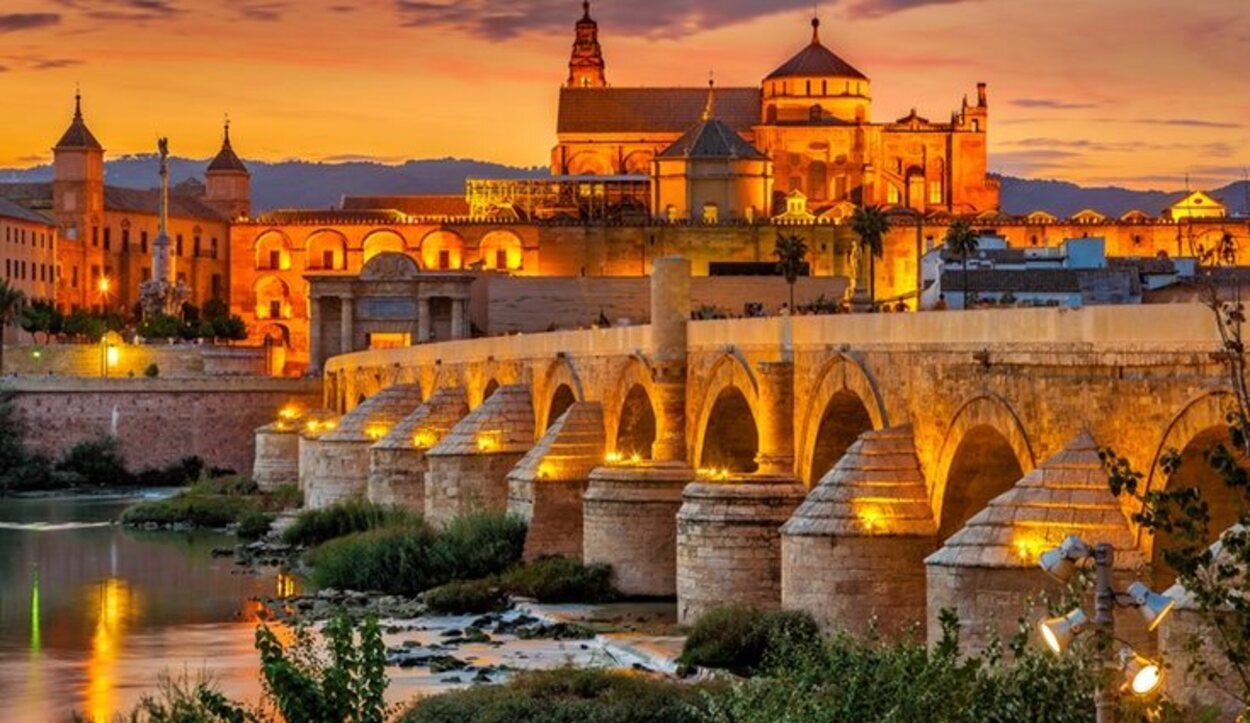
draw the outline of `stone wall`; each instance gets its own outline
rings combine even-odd
[[[118,439],[129,466],[134,470],[162,465],[196,454],[210,465],[233,469],[245,475],[253,470],[254,430],[275,420],[281,408],[292,403],[306,408],[320,405],[320,381],[258,378],[220,379],[121,379],[17,378],[6,385],[16,392],[15,404],[28,429],[28,438],[34,448],[55,457],[77,443],[113,433]]]
[[[125,344],[116,348],[116,363],[107,366],[107,376],[117,378],[143,377],[149,364],[156,364],[162,378],[182,378],[232,376],[263,376],[267,374],[266,351],[263,347],[183,344]],[[5,348],[4,373],[25,376],[100,377],[106,360],[104,351],[99,344],[26,345]]]

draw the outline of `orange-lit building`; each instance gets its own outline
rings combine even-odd
[[[139,300],[139,284],[151,277],[153,245],[159,223],[159,195],[155,162],[152,189],[125,188],[106,183],[104,167],[104,148],[89,129],[82,112],[81,98],[76,98],[75,112],[69,126],[53,149],[53,182],[0,184],[0,196],[49,219],[56,227],[55,300],[64,309],[131,309]],[[209,166],[203,183],[181,184],[170,193],[169,231],[175,274],[191,291],[190,302],[199,305],[213,298],[226,300],[230,220],[247,214],[250,208],[250,175],[232,148],[227,127],[221,150]]]

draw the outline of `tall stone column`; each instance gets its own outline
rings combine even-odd
[[[318,297],[311,297],[309,303],[310,326],[309,347],[309,372],[316,372],[322,369],[324,362],[324,355],[322,325],[324,318],[322,299]]]
[[[691,262],[677,255],[656,259],[653,264],[651,283],[651,317],[652,355],[656,371],[657,407],[657,437],[653,447],[653,459],[659,462],[686,462],[685,421],[687,347],[687,331],[690,315]]]
[[[759,362],[757,369],[759,373],[759,452],[756,459],[759,466],[758,473],[762,475],[789,476],[794,474],[793,382],[794,376],[794,366],[792,361]]]
[[[430,302],[428,297],[418,298],[418,328],[417,335],[418,337],[417,342],[425,342],[429,340],[431,327],[430,310]]]
[[[461,339],[467,336],[464,332],[464,301],[460,299],[451,299],[451,330],[450,334],[452,339]]]
[[[354,305],[352,297],[345,296],[341,298],[341,342],[340,353],[348,353],[355,350],[354,337]]]

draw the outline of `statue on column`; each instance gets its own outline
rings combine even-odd
[[[168,234],[169,154],[167,138],[159,138],[158,151],[160,158],[160,208],[158,232],[153,243],[153,254],[152,277],[140,285],[140,303],[145,321],[160,315],[180,315],[182,307],[190,295],[185,283],[177,278],[172,260],[170,239]]]

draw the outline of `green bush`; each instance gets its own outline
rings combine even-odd
[[[451,520],[440,534],[432,551],[435,565],[448,572],[448,579],[476,579],[501,574],[521,561],[527,529],[527,523],[519,516],[492,512],[474,512]]]
[[[275,518],[272,514],[258,509],[249,509],[242,514],[238,521],[237,535],[241,538],[247,540],[258,540],[268,534]]]
[[[116,438],[104,436],[96,439],[81,442],[70,448],[56,465],[56,471],[75,476],[83,484],[105,487],[126,487],[135,485],[135,478],[127,469]]]
[[[774,658],[801,655],[819,648],[821,639],[819,627],[809,613],[797,611],[763,611],[747,606],[728,606],[712,610],[700,617],[691,630],[679,659],[680,664],[714,668],[721,668],[748,674],[762,671]]]
[[[426,591],[421,597],[430,611],[440,614],[480,614],[500,610],[506,605],[506,594],[496,579],[488,578],[479,580],[450,582]]]
[[[199,479],[206,472],[204,460],[197,456],[188,456],[163,467],[144,470],[135,475],[135,482],[138,487],[179,487],[191,484]]]
[[[683,684],[639,675],[591,669],[564,669],[519,673],[505,685],[478,687],[421,699],[400,717],[400,723],[558,723],[694,723],[703,719],[707,705],[705,695],[714,688]]]
[[[223,528],[242,519],[244,515],[257,509],[257,500],[244,497],[232,497],[228,496],[180,494],[169,499],[145,501],[128,508],[123,512],[121,520],[124,524],[133,525],[155,524],[159,525],[184,524],[196,527],[213,528]]]
[[[375,590],[391,594],[414,595],[451,581],[481,579],[498,575],[517,564],[521,558],[526,528],[524,521],[516,517],[499,513],[477,513],[452,520],[444,530],[437,532],[418,518],[409,517],[385,526],[332,539],[308,552],[306,559],[312,567],[312,577],[317,586],[366,591]]]
[[[503,578],[504,587],[511,593],[531,598],[543,603],[560,603],[569,602],[592,603],[608,602],[617,598],[619,593],[611,585],[611,567],[603,563],[587,565],[571,557],[548,557],[511,569]]]
[[[336,503],[321,509],[302,511],[292,525],[283,532],[283,541],[289,544],[313,547],[333,539],[386,526],[404,524],[418,520],[415,515],[399,508],[372,503],[362,500],[354,499]]]
[[[393,594],[414,595],[448,581],[445,572],[433,564],[431,553],[436,537],[435,531],[423,523],[413,522],[408,524],[371,530],[333,539],[309,551],[305,557],[312,567],[311,577],[318,586],[365,591],[379,591]]]
[[[230,475],[215,477],[201,475],[188,490],[189,494],[202,495],[247,496],[255,496],[260,493],[259,486],[250,477],[239,475]]]
[[[302,503],[302,494],[296,484],[284,484],[278,486],[269,493],[270,509],[277,510],[286,510],[300,507]]]

